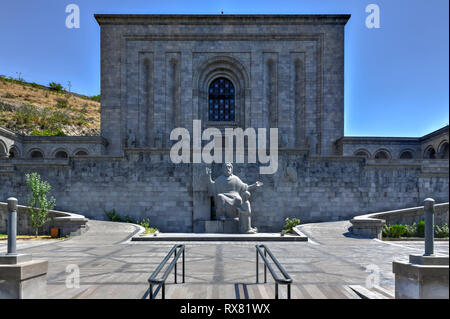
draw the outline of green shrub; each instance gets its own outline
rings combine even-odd
[[[382,237],[386,237],[387,238],[391,237],[391,233],[390,229],[391,230],[390,226],[386,225],[384,225],[382,231]]]
[[[89,107],[88,103],[84,103],[82,106],[82,109],[79,111],[84,114],[88,112],[88,107]]]
[[[73,120],[71,116],[68,112],[53,111],[46,109],[42,109],[35,107],[31,105],[21,105],[19,108],[18,106],[12,116],[12,120],[19,126],[36,126],[40,128],[40,130],[47,130],[56,131],[61,128],[62,125],[68,125],[73,124]]]
[[[114,209],[110,211],[105,210],[105,214],[110,221],[117,222],[121,222],[123,221],[121,216],[119,215],[121,214],[116,213],[115,209]]]
[[[63,111],[44,111],[42,114],[42,121],[40,122],[41,126],[42,129],[49,128],[58,128],[62,125],[68,125],[72,124],[72,118],[68,112],[67,111],[61,112]]]
[[[87,119],[84,115],[81,114],[74,119],[75,120],[75,124],[77,124],[79,126],[83,126],[88,124],[89,123]]]
[[[402,236],[407,237],[415,237],[416,235],[416,227],[417,229],[416,223],[413,223],[413,225],[405,225],[406,229],[406,231],[404,235]]]
[[[13,119],[17,124],[28,125],[33,123],[41,117],[40,111],[37,108],[30,105],[23,105],[19,107],[18,107],[14,113],[13,115]]]
[[[440,226],[439,225],[435,225],[434,232],[434,236],[437,238],[448,238],[449,236],[449,229],[448,224],[444,224]]]
[[[59,83],[54,82],[50,82],[49,84],[49,88],[55,91],[59,92],[63,91],[63,86]]]
[[[150,223],[148,218],[146,219],[144,219],[138,222],[137,223],[141,226],[145,228],[145,233],[148,234],[152,234],[160,231],[157,228],[153,227],[150,226]]]
[[[408,233],[408,231],[413,233],[414,235],[415,231],[415,227],[413,230],[412,226],[408,227],[405,225],[400,225],[397,224],[393,225],[386,225],[383,227],[382,234],[383,237],[393,238],[406,237]]]
[[[36,130],[36,129],[32,131],[30,135],[33,136],[66,136],[66,134],[60,129],[54,129]]]
[[[139,225],[145,228],[149,228],[150,227],[150,223],[148,218],[137,222]]]
[[[392,226],[386,225],[384,226],[382,232],[383,237],[397,238],[400,237],[424,237],[425,233],[425,221],[421,221],[418,223],[413,223],[413,225],[390,225]],[[442,225],[434,225],[434,236],[437,238],[449,238],[449,231],[448,224],[444,224]]]
[[[47,197],[51,189],[50,183],[43,181],[38,173],[33,173],[31,174],[26,174],[26,181],[27,185],[31,191],[31,195],[28,200],[29,211],[30,215],[30,219],[31,225],[35,232],[37,238],[39,227],[43,226],[49,219],[48,215],[49,211],[54,208],[55,202],[55,197]]]
[[[286,233],[290,233],[294,227],[295,227],[300,224],[300,220],[297,218],[291,218],[293,219],[286,218],[285,221],[286,222],[283,228],[283,231],[284,229]]]
[[[93,96],[89,97],[89,99],[94,101],[101,102],[101,95],[100,94]]]
[[[8,92],[7,92],[1,97],[6,98],[13,98],[16,97],[12,94]]]
[[[123,217],[123,222],[129,223],[133,223],[134,222],[130,216],[126,215]]]
[[[68,99],[66,98],[56,98],[56,107],[61,108],[67,108],[69,106]]]
[[[15,110],[15,109],[12,105],[5,103],[4,103],[0,101],[0,111],[11,112]]]
[[[405,225],[398,225],[396,224],[391,226],[391,233],[392,237],[397,238],[401,237],[406,233],[407,229]]]
[[[424,221],[420,221],[416,226],[417,228],[416,232],[418,237],[424,237],[425,235],[425,223]]]

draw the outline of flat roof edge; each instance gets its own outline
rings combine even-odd
[[[203,14],[199,15],[183,14],[93,14],[99,25],[112,24],[220,24],[224,23],[247,24],[265,24],[269,23],[276,24],[324,24],[345,25],[352,15],[348,14],[251,14],[247,15],[231,14]]]

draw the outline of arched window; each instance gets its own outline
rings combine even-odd
[[[31,158],[42,158],[44,157],[42,152],[39,150],[35,150],[31,152],[30,155]]]
[[[209,114],[208,115],[209,121],[219,121],[224,122],[235,121],[235,90],[234,86],[231,81],[225,78],[221,77],[211,82],[209,89],[209,95],[208,101],[209,105],[208,110]]]
[[[9,158],[18,158],[19,156],[19,152],[14,146],[12,147],[11,148],[9,152]]]
[[[361,149],[357,151],[356,151],[354,155],[356,156],[363,157],[367,159],[371,158],[370,157],[370,155],[368,151]]]
[[[0,142],[0,157],[8,157],[8,154],[6,145],[1,141]]]
[[[389,153],[387,151],[383,150],[378,150],[380,151],[377,151],[374,157],[376,159],[389,159],[390,157]]]
[[[439,158],[444,159],[449,159],[449,144],[448,142],[444,142],[439,146],[438,150]]]
[[[430,146],[425,150],[424,154],[424,158],[429,159],[435,159],[436,157],[436,153],[435,149],[431,146]]]
[[[67,152],[66,152],[62,150],[58,151],[55,154],[55,158],[68,158],[68,156]]]
[[[410,150],[407,150],[403,151],[400,155],[400,159],[411,159],[413,158],[413,154]]]

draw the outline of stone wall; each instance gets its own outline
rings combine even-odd
[[[449,159],[449,127],[448,125],[424,136],[415,138],[409,137],[342,137],[336,141],[336,149],[337,153],[346,156],[364,156],[373,159],[379,151],[384,151],[387,155],[387,159],[400,159],[405,152],[409,152],[412,159],[421,158],[430,158],[428,150],[433,149],[435,155],[431,158],[445,159]]]
[[[50,220],[41,227],[39,229],[39,235],[49,235],[51,227],[59,228],[60,236],[73,235],[71,236],[78,235],[86,231],[86,227],[87,219],[82,215],[59,211],[53,210],[49,211]],[[26,206],[20,205],[17,208],[17,235],[34,235],[35,232],[31,225],[28,209]],[[8,212],[7,203],[0,202],[0,233],[6,234],[8,231]]]
[[[259,166],[255,164],[234,164],[236,175],[249,184],[259,180],[265,184],[253,192],[251,198],[254,225],[261,231],[280,231],[286,217],[299,217],[302,223],[346,219],[363,214],[418,206],[426,197],[432,197],[439,203],[448,201],[448,161],[439,160],[439,170],[417,162],[410,164],[386,163],[370,163],[361,158],[343,157],[310,157],[294,152],[280,151],[279,169],[275,175],[259,175]],[[115,209],[120,215],[128,215],[134,219],[149,218],[151,224],[164,232],[183,232],[202,231],[201,222],[210,218],[211,199],[207,191],[207,180],[203,164],[171,164],[167,151],[143,151],[126,151],[125,157],[99,157],[71,158],[64,164],[47,163],[40,166],[18,164],[8,173],[0,173],[0,199],[5,200],[11,196],[17,197],[22,205],[27,194],[24,174],[36,171],[51,183],[57,202],[56,209],[79,212],[89,218],[105,219],[104,210]],[[217,177],[221,167],[213,164],[213,178]]]
[[[7,131],[6,129],[0,128],[0,151],[1,153],[4,147],[6,151],[6,156],[0,156],[0,157],[8,157],[11,150],[13,149],[15,153],[15,158],[31,158],[31,153],[36,150],[40,152],[43,156],[43,158],[55,158],[56,153],[59,151],[64,151],[68,156],[77,156],[78,151],[82,151],[86,154],[92,156],[98,156],[105,152],[103,151],[107,145],[107,141],[103,138],[99,136],[51,136],[47,137],[41,136],[24,136]]]
[[[424,220],[424,206],[410,208],[379,213],[369,215],[373,218],[384,219],[387,225],[402,224],[411,225],[415,222],[417,223]],[[443,203],[435,205],[434,221],[436,225],[448,224],[449,218],[449,203]]]
[[[424,220],[424,206],[416,207],[382,212],[358,216],[351,220],[352,225],[352,233],[356,235],[374,238],[382,239],[382,230],[384,225],[393,225],[397,224],[410,225]],[[435,205],[434,221],[435,225],[439,225],[448,224],[449,218],[449,203],[443,203]]]
[[[342,140],[342,155],[347,156],[356,156],[359,154],[367,154],[367,158],[374,158],[378,151],[385,151],[390,159],[399,159],[402,153],[406,151],[410,152],[413,158],[422,158],[421,146],[419,140],[415,138],[374,138],[352,137],[344,137]]]

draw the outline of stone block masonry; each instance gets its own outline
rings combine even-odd
[[[252,192],[254,218],[252,222],[260,231],[280,232],[286,217],[299,217],[303,223],[347,219],[367,213],[418,206],[425,198],[433,196],[437,203],[448,202],[448,172],[428,174],[420,164],[409,164],[381,165],[371,164],[360,158],[344,157],[311,157],[280,151],[279,168],[275,175],[259,175],[259,164],[234,164],[234,172],[246,183],[253,183],[257,180],[264,182],[264,189]],[[17,197],[22,205],[29,193],[25,181],[25,174],[36,171],[52,185],[52,191],[57,200],[55,209],[80,213],[89,218],[106,219],[105,210],[115,209],[117,213],[129,216],[136,220],[150,218],[150,224],[165,232],[194,232],[194,216],[199,209],[207,211],[202,220],[209,220],[210,204],[196,207],[195,196],[209,197],[206,188],[207,177],[202,175],[204,164],[174,164],[170,162],[169,151],[126,150],[124,157],[71,158],[68,165],[43,164],[39,166],[16,165],[14,172],[0,175],[0,198]],[[220,165],[216,163],[213,167],[213,177],[219,173]],[[448,162],[442,161],[442,166],[448,167]]]

